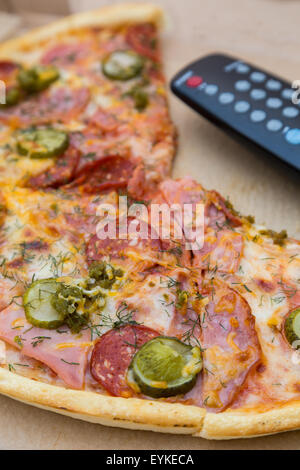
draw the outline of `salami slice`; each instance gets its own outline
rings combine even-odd
[[[85,58],[89,50],[89,44],[85,43],[71,43],[67,44],[58,44],[54,46],[45,53],[41,60],[42,65],[47,65],[52,64],[57,66],[61,66],[72,65],[84,58]]]
[[[66,184],[71,181],[75,173],[76,168],[79,162],[80,154],[78,150],[70,147],[61,158],[57,159],[57,160],[53,167],[46,171],[30,178],[27,184],[31,187],[36,188],[56,188]]]
[[[13,74],[18,70],[19,70],[19,66],[17,63],[7,60],[0,60],[0,78],[1,80],[5,80]]]
[[[222,281],[213,280],[208,282],[200,294],[208,296],[208,303],[201,318],[201,345],[203,349],[203,362],[204,366],[202,396],[203,405],[211,411],[220,412],[230,405],[241,388],[251,369],[258,364],[261,358],[261,351],[255,327],[255,321],[248,304],[239,293],[233,290]]]
[[[87,88],[82,88],[74,89],[63,87],[53,88],[23,101],[17,106],[0,111],[0,121],[9,122],[15,120],[27,125],[42,124],[60,122],[68,122],[76,117],[85,107],[89,99],[89,92]]]
[[[72,184],[72,186],[81,186],[83,191],[86,193],[97,193],[108,190],[123,188],[127,186],[130,177],[134,169],[135,165],[131,160],[115,155],[110,155],[98,160],[98,159],[94,162],[90,161],[89,169],[85,168],[85,171],[77,172],[77,177]]]
[[[107,238],[103,239],[99,238],[97,234],[90,238],[87,248],[87,256],[88,262],[99,261],[107,257],[111,259],[116,259],[121,260],[132,254],[137,253],[144,253],[144,261],[147,262],[145,255],[153,253],[155,258],[162,250],[162,245],[160,239],[155,238],[151,238],[151,227],[147,224],[129,217],[127,229],[128,237],[122,239],[119,235],[119,224],[118,222],[116,237],[114,238]],[[137,232],[141,232],[141,237],[130,237],[130,234],[135,227],[137,227]],[[142,238],[143,234],[148,238]],[[154,264],[154,260],[153,262],[150,264]]]
[[[155,26],[149,23],[143,23],[145,24],[136,25],[129,27],[127,34],[127,42],[132,46],[135,51],[144,56],[154,61],[159,61],[159,51],[157,47],[157,43],[156,30]]]
[[[91,358],[91,373],[95,380],[101,384],[111,395],[127,398],[134,394],[133,390],[127,385],[126,378],[127,370],[134,355],[141,346],[155,337],[159,336],[159,333],[147,327],[138,325],[127,325],[117,329],[113,329],[104,334],[96,343],[93,350]]]

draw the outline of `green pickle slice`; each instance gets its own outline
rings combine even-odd
[[[300,341],[300,307],[292,311],[286,319],[285,321],[284,328],[285,335],[288,342],[289,342],[292,346],[295,341]]]
[[[186,393],[195,385],[197,374],[202,370],[202,360],[200,348],[187,345],[183,343],[176,338],[161,336],[155,338],[144,344],[140,350],[135,355],[130,365],[127,379],[130,386],[146,395],[154,398],[167,397]]]
[[[50,128],[45,129],[37,129],[22,131],[17,138],[17,150],[19,154],[35,159],[55,157],[62,155],[69,145],[69,139],[67,133]]]
[[[64,315],[62,312],[58,312],[52,305],[51,299],[58,290],[60,286],[60,283],[53,279],[48,279],[44,280],[39,280],[32,283],[28,290],[24,293],[23,299],[25,314],[28,322],[37,327],[48,329],[55,329],[61,326],[64,322]]]
[[[43,66],[39,65],[28,69],[23,69],[19,72],[18,76],[18,80],[21,87],[26,91],[30,93],[34,93],[42,91],[49,87],[51,84],[59,78],[59,72],[57,68],[53,66]]]
[[[102,68],[103,72],[107,77],[112,79],[125,81],[135,77],[140,74],[143,68],[144,62],[142,57],[138,54],[133,51],[114,51],[105,58],[102,63]]]

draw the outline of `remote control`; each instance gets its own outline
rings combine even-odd
[[[171,82],[171,89],[176,95],[198,112],[203,115],[222,128],[228,130],[254,144],[300,171],[300,105],[293,104],[292,97],[295,92],[290,83],[251,64],[223,54],[212,54],[193,62],[178,73]]]

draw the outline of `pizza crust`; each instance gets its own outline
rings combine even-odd
[[[225,439],[253,437],[276,433],[300,428],[300,402],[296,402],[265,412],[241,411],[227,411],[217,414],[207,413],[205,409],[199,407],[180,404],[129,398],[123,398],[107,396],[91,392],[68,389],[40,382],[20,376],[0,367],[0,393],[14,399],[37,407],[82,420],[109,426],[181,434],[187,434],[208,439]],[[145,22],[155,22],[160,28],[164,22],[164,16],[161,8],[150,4],[124,4],[105,7],[95,11],[76,14],[28,33],[20,38],[10,40],[0,45],[0,56],[21,60],[31,47],[61,33],[87,26],[117,26],[123,24]]]
[[[5,42],[0,45],[0,56],[10,58],[12,53],[16,59],[22,59],[22,54],[39,42],[49,39],[58,34],[84,27],[92,26],[115,27],[124,24],[147,22],[155,23],[160,28],[165,24],[165,16],[162,9],[157,6],[149,4],[140,4],[130,3],[126,4],[103,7],[97,10],[80,13],[67,17],[45,26],[33,30],[19,38],[15,38]]]

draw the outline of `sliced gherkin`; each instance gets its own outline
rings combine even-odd
[[[20,132],[17,138],[17,150],[20,155],[31,157],[29,158],[40,159],[61,156],[69,145],[68,133],[51,128],[47,128],[45,129],[31,129]]]
[[[51,84],[59,78],[59,73],[58,69],[54,66],[45,66],[40,65],[27,69],[21,69],[18,75],[18,80],[20,85],[22,89],[29,93],[34,93],[42,91],[49,87]]]
[[[186,393],[195,385],[197,374],[202,370],[202,360],[200,348],[187,345],[183,343],[176,338],[161,336],[155,338],[144,344],[140,350],[135,355],[130,365],[127,378],[129,384],[134,390],[138,390],[148,396],[155,398],[167,397]]]
[[[26,317],[29,323],[37,327],[48,329],[56,329],[64,323],[64,315],[62,312],[58,312],[52,305],[51,300],[54,294],[56,294],[61,284],[54,279],[46,279],[44,280],[39,280],[32,283],[23,296],[23,301]]]
[[[289,342],[292,346],[295,341],[300,341],[300,307],[292,311],[288,316],[285,321],[284,328],[285,335],[288,342]]]
[[[140,74],[143,68],[144,62],[142,57],[138,54],[131,50],[127,51],[123,50],[118,50],[120,51],[115,51],[110,54],[103,60],[102,65],[102,70],[105,75],[109,78],[116,80],[126,81],[135,77]]]

